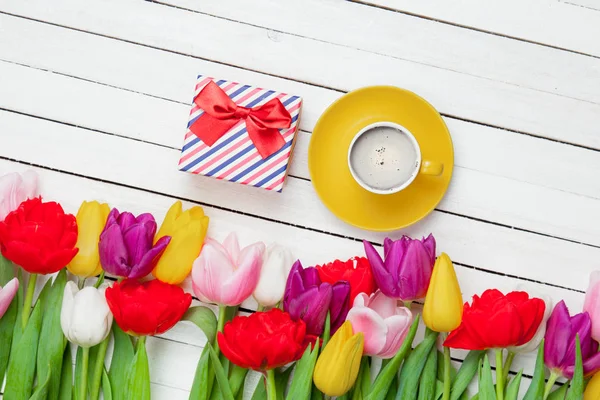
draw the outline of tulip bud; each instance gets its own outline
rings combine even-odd
[[[108,335],[110,331],[113,317],[108,306],[103,289],[98,289],[94,287],[86,287],[80,290],[74,282],[68,281],[65,287],[61,313],[61,326],[64,334],[69,341],[81,347],[86,348],[92,347],[103,341]]]
[[[274,306],[282,299],[284,292],[288,276],[293,264],[293,256],[287,248],[276,244],[272,244],[267,248],[263,265],[261,271],[259,280],[253,295],[259,304],[264,307],[269,307]]]
[[[72,274],[85,278],[91,277],[99,275],[102,269],[100,262],[98,246],[100,235],[104,228],[110,209],[106,203],[100,203],[96,201],[89,202],[85,201],[81,204],[76,217],[78,230],[78,235],[76,247],[80,250],[67,267]]]
[[[592,338],[596,341],[600,341],[600,271],[595,271],[590,274],[588,290],[587,288],[583,310],[589,313],[592,323]]]
[[[14,173],[7,174],[0,177],[0,221],[3,221],[8,214],[13,211],[16,210],[23,201],[34,198],[37,194],[38,176],[34,171],[26,171],[24,174]]]
[[[431,279],[425,300],[423,314],[423,319],[427,327],[432,330],[438,332],[449,332],[457,328],[461,322],[463,310],[463,303],[461,291],[452,262],[447,254],[443,253],[436,259]]]
[[[350,321],[346,321],[333,336],[322,352],[317,361],[313,376],[314,383],[320,391],[329,396],[341,396],[348,392],[354,385],[357,378],[363,353],[364,343],[364,336],[362,332],[353,335],[353,329]]]
[[[198,256],[201,250],[209,224],[209,218],[204,214],[203,210],[199,205],[182,212],[182,203],[178,200],[170,208],[154,240],[155,245],[163,236],[170,236],[171,240],[162,256],[158,261],[152,273],[157,279],[170,284],[179,284],[189,275],[194,261]]]

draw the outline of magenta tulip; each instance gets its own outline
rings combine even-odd
[[[397,353],[405,338],[408,332],[412,322],[412,315],[409,309],[405,307],[397,307],[397,301],[386,296],[380,291],[368,296],[364,293],[359,294],[355,299],[353,306],[348,313],[347,320],[351,322],[354,333],[362,332],[364,336],[364,353],[368,355],[377,356],[385,359],[393,357]]]
[[[317,269],[313,267],[303,268],[299,259],[293,265],[287,280],[283,301],[284,310],[295,320],[301,319],[306,323],[308,335],[320,336],[323,332],[327,314],[330,313],[331,333],[333,334],[345,321],[349,308],[350,284],[345,281],[340,281],[332,285],[321,281]]]
[[[595,271],[590,274],[589,285],[586,294],[583,310],[589,313],[592,323],[592,330],[591,335],[594,340],[600,341],[600,271]]]
[[[201,300],[229,306],[239,305],[253,293],[259,281],[265,247],[264,243],[260,242],[248,246],[240,250],[239,242],[235,233],[231,233],[225,240],[222,245],[213,239],[207,238],[199,257],[194,262],[192,272],[193,291]]]
[[[598,343],[593,340],[591,336],[592,323],[589,314],[585,312],[575,315],[571,317],[564,301],[560,301],[555,307],[547,323],[545,339],[544,352],[545,364],[553,373],[571,379],[573,375],[575,367],[576,336],[579,335],[584,371],[584,375],[588,376],[600,370],[600,353],[598,353]]]
[[[0,221],[3,221],[8,214],[18,208],[21,203],[27,199],[31,199],[37,196],[37,185],[38,177],[36,173],[32,171],[27,171],[23,174],[13,173],[7,174],[0,177]]]
[[[102,267],[107,273],[125,278],[138,279],[146,276],[152,271],[171,239],[169,236],[162,237],[153,245],[154,236],[156,232],[157,226],[153,216],[147,213],[141,214],[137,217],[128,212],[121,213],[115,208],[110,212],[104,229],[100,236],[99,243],[99,256]]]
[[[405,301],[413,301],[425,297],[432,274],[435,258],[436,241],[431,234],[426,238],[418,240],[405,236],[396,241],[386,238],[384,242],[384,261],[371,243],[364,241],[365,252],[370,263],[375,281],[382,292],[389,297]]]
[[[19,286],[19,282],[17,278],[14,278],[8,282],[4,287],[0,287],[0,320],[6,312],[12,301],[17,292]]]

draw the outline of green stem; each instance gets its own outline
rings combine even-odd
[[[148,336],[141,336],[137,338],[139,339],[138,340],[137,345],[140,346],[145,346],[146,341],[147,337]]]
[[[330,312],[328,312],[326,318],[323,335],[323,340],[322,347],[320,348],[324,349],[329,341],[331,333],[331,317]]]
[[[548,379],[548,381],[545,387],[543,399],[546,400],[551,392],[554,385],[554,384],[559,377],[560,375],[555,372],[556,371],[551,371],[551,373]]]
[[[445,346],[444,347],[444,383],[443,381],[444,389],[442,399],[445,400],[449,400],[451,392],[451,367],[450,348]]]
[[[88,375],[89,353],[89,349],[90,348],[86,347],[81,349],[83,355],[82,360],[81,379],[78,399],[83,400],[87,399],[87,381]]]
[[[103,370],[104,366],[104,361],[110,336],[106,336],[108,337],[98,345],[98,349],[95,366],[94,367],[93,379],[91,383],[91,400],[97,400],[99,397],[102,375]]]
[[[78,280],[78,288],[79,290],[83,289],[83,286],[84,288],[86,278],[79,277]]]
[[[262,312],[266,309],[265,308],[263,305],[259,304],[257,308],[257,312]]]
[[[37,274],[32,273],[29,278],[26,295],[24,302],[23,312],[22,317],[22,324],[23,330],[25,329],[30,316],[33,299],[37,278]]]
[[[219,305],[219,313],[217,325],[218,332],[222,332],[226,321],[225,322],[227,311],[227,306],[225,305]],[[214,346],[215,352],[217,356],[220,354],[220,349],[217,341],[215,340]]]
[[[503,349],[495,349],[496,361],[496,400],[504,400],[504,389],[505,385],[504,383],[505,377],[504,379],[503,364],[504,360],[503,359]]]
[[[515,353],[509,350],[507,356],[503,369],[504,375],[504,382],[507,382],[508,374],[510,369],[512,365],[512,363],[515,357]]]
[[[273,369],[266,371],[265,380],[266,387],[267,391],[267,400],[276,400],[277,398],[277,391],[275,377],[275,373]]]
[[[98,279],[94,285],[95,288],[99,288],[102,284],[104,282],[105,272],[103,269],[101,273],[98,278]]]

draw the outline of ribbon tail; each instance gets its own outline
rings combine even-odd
[[[248,135],[262,158],[265,159],[279,151],[285,144],[285,140],[278,129],[262,127],[258,126],[251,118],[246,118],[246,124]]]
[[[239,119],[220,119],[213,117],[207,113],[205,111],[188,129],[204,142],[207,146],[211,146],[234,126],[239,122]]]

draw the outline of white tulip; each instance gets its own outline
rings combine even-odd
[[[275,306],[283,297],[288,276],[293,264],[293,256],[289,250],[285,247],[277,244],[272,244],[267,248],[258,284],[253,294],[254,297],[261,306],[266,307]]]
[[[552,311],[553,303],[551,297],[531,288],[527,285],[523,284],[519,284],[516,289],[519,291],[524,291],[529,293],[530,298],[536,297],[542,299],[545,303],[545,309],[543,318],[541,323],[532,339],[528,342],[520,346],[513,347],[509,348],[509,351],[519,354],[523,354],[536,351],[545,335],[546,329],[546,324]]]
[[[104,293],[105,288],[86,287],[80,290],[74,282],[70,281],[66,285],[62,304],[61,317],[61,326],[64,334],[69,341],[84,348],[88,348],[96,345],[103,341],[108,335],[111,328],[113,317],[108,306]]]

